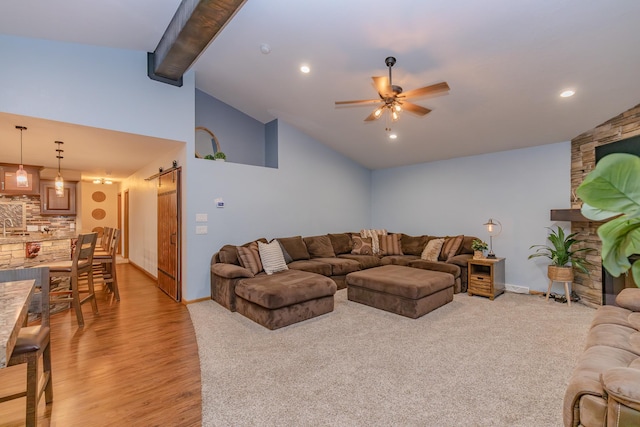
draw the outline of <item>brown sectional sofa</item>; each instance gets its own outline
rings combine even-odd
[[[371,255],[353,254],[352,236],[360,233],[337,233],[308,237],[294,236],[277,239],[281,246],[288,269],[270,276],[262,272],[255,274],[242,266],[237,254],[236,246],[226,245],[213,255],[211,262],[211,298],[231,311],[237,311],[268,328],[274,329],[307,319],[333,310],[333,295],[336,290],[347,287],[346,276],[350,273],[384,265],[398,265],[449,273],[454,277],[454,293],[465,292],[467,288],[467,261],[472,258],[471,242],[475,237],[465,236],[457,255],[446,260],[434,261],[421,260],[420,256],[426,244],[437,236],[410,236],[402,233],[400,239],[402,255]],[[290,286],[298,289],[291,291],[295,298],[284,304],[275,301],[281,296],[264,294],[267,282],[275,294],[289,293]],[[316,288],[316,294],[303,292],[305,282]],[[257,239],[263,243],[267,243],[267,239]],[[303,273],[293,276],[292,271]],[[252,242],[241,245],[248,247]],[[333,289],[328,283],[336,284]]]
[[[626,288],[616,298],[617,307],[609,305],[600,307],[596,312],[589,331],[585,348],[570,378],[564,399],[564,426],[569,427],[582,426],[586,427],[599,426],[640,426],[640,288]]]

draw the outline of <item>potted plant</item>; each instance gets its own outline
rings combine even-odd
[[[602,158],[577,189],[576,193],[584,202],[581,211],[584,216],[595,221],[608,221],[599,227],[597,231],[602,243],[602,262],[607,271],[614,276],[618,277],[630,269],[636,284],[640,284],[640,262],[636,260],[632,266],[628,257],[640,253],[640,185],[640,157],[631,154],[615,153]]]
[[[488,247],[487,243],[478,239],[474,239],[471,244],[471,248],[474,250],[474,254],[473,259],[483,259],[484,257],[484,253],[488,248]]]
[[[226,160],[226,156],[224,152],[219,151],[215,153],[214,156],[213,156],[216,161],[224,161]]]
[[[574,248],[574,245],[581,243],[582,241],[575,238],[579,233],[573,233],[566,235],[561,227],[557,226],[555,230],[547,227],[551,232],[547,239],[551,242],[551,246],[545,245],[532,245],[530,249],[537,248],[535,253],[531,254],[528,259],[539,257],[545,257],[550,259],[552,263],[548,267],[548,278],[554,281],[566,282],[573,281],[573,266],[585,273],[588,272],[586,266],[591,264],[584,256],[595,249],[586,247],[580,248]]]

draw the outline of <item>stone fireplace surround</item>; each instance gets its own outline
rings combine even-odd
[[[573,195],[588,173],[595,168],[596,159],[595,154],[595,147],[640,135],[640,104],[592,129],[576,137],[571,140],[571,194]],[[572,232],[581,232],[581,237],[585,242],[585,246],[594,248],[598,251],[586,257],[594,265],[588,266],[588,274],[574,270],[575,276],[572,287],[586,305],[597,307],[603,304],[602,283],[601,243],[597,233],[597,228],[603,223],[584,220],[574,220],[570,223]],[[582,202],[573,198],[571,202],[572,209],[580,209]]]

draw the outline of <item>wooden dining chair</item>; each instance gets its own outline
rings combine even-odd
[[[79,234],[78,237],[76,247],[72,255],[72,260],[45,264],[49,267],[49,274],[50,280],[54,277],[70,277],[70,289],[61,291],[59,290],[49,292],[53,296],[58,296],[55,302],[62,301],[70,301],[74,308],[79,326],[84,326],[84,320],[81,307],[85,302],[91,302],[93,313],[98,315],[98,309],[95,294],[93,279],[93,260],[95,249],[97,242],[97,233]],[[86,281],[87,286],[87,290],[80,290],[80,284],[84,285]],[[88,294],[81,299],[80,292]]]
[[[116,267],[116,254],[121,234],[121,230],[117,229],[112,229],[110,233],[111,237],[106,252],[98,252],[94,253],[94,280],[102,282],[104,287],[110,290],[114,295],[117,301],[120,301],[120,297],[117,278]]]
[[[34,279],[36,288],[41,290],[33,295],[29,312],[40,315],[40,321],[38,325],[20,328],[15,346],[6,366],[12,366],[27,363],[26,391],[0,397],[0,402],[26,397],[26,426],[37,426],[37,410],[40,399],[44,392],[46,405],[53,403],[52,367],[50,345],[49,277],[49,269],[44,267],[0,271],[0,281],[17,281]],[[43,371],[41,376],[39,372],[39,360],[42,356]]]

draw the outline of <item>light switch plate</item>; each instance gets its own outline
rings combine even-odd
[[[207,222],[208,220],[208,215],[205,213],[197,213],[196,216],[196,222]]]
[[[201,226],[196,226],[196,234],[200,234],[200,235],[209,233],[208,232],[208,227],[205,225]]]

